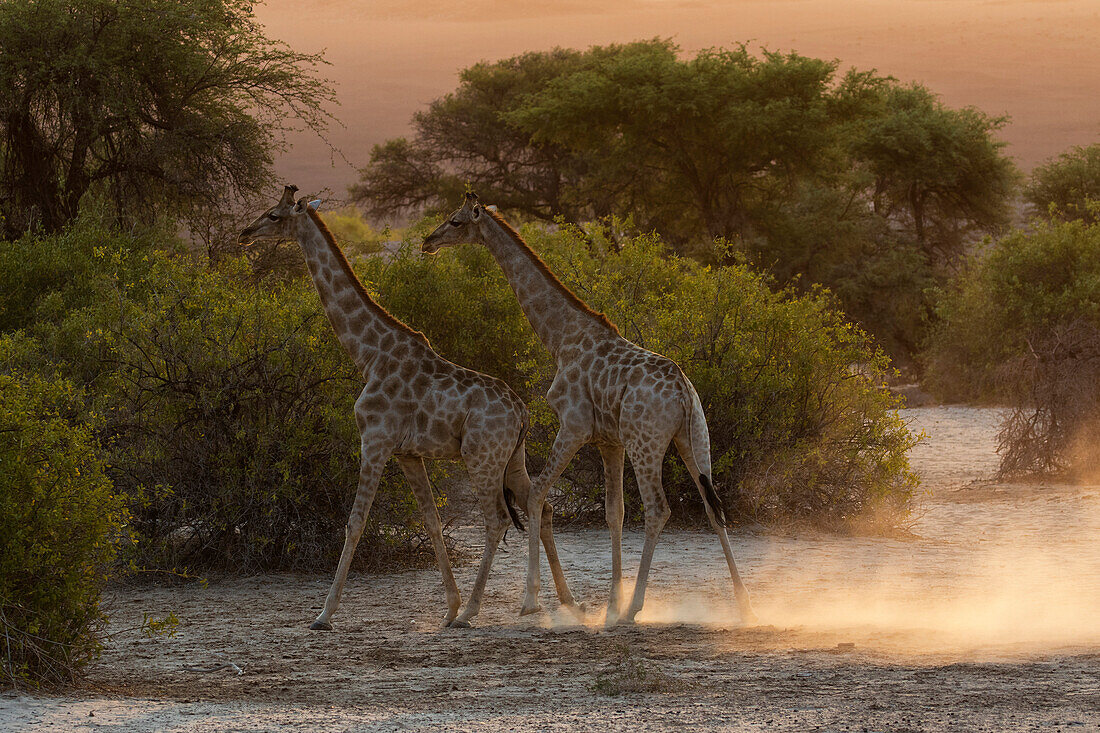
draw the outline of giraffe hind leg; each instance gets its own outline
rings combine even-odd
[[[663,488],[661,473],[664,450],[655,448],[655,441],[647,445],[630,451],[631,463],[638,481],[639,488],[645,508],[645,540],[633,594],[629,607],[619,620],[624,623],[633,623],[636,616],[643,606],[652,560],[660,534],[671,513]]]
[[[520,612],[521,616],[537,612],[542,608],[538,600],[540,581],[540,542],[542,538],[542,513],[550,487],[558,479],[568,463],[579,449],[587,440],[586,436],[569,432],[563,427],[557,434],[544,470],[532,484],[528,499],[529,543],[528,569],[525,596]]]
[[[701,472],[691,450],[690,442],[686,436],[678,435],[675,440],[677,450],[694,480],[706,507],[709,521],[719,540],[728,568],[734,588],[734,595],[743,624],[750,625],[756,623],[758,619],[752,608],[748,592],[737,569],[724,522],[726,516],[725,507],[717,497],[709,476]]]
[[[543,502],[543,516],[540,522],[539,537],[551,571],[559,601],[562,607],[572,612],[578,620],[584,620],[585,606],[576,602],[570,590],[561,565],[553,533],[553,506],[548,502]],[[524,444],[521,442],[509,463],[505,481],[507,491],[512,494],[526,508],[531,488],[531,481],[526,469]],[[513,514],[513,522],[519,519]],[[523,531],[522,523],[518,527]]]
[[[612,576],[605,622],[607,626],[614,626],[618,621],[621,611],[622,575],[622,560],[621,547],[624,516],[623,478],[624,460],[624,450],[622,446],[599,446],[604,466],[605,490],[605,514],[610,536],[612,559]]]
[[[498,487],[502,485],[503,467],[488,465],[467,458],[467,467],[470,478],[478,495],[485,521],[485,544],[482,560],[466,606],[458,616],[446,625],[458,628],[469,628],[471,620],[479,613],[485,588],[498,545],[508,527],[509,519],[507,512],[502,510],[500,491]]]

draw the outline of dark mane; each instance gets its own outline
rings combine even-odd
[[[564,284],[560,280],[539,256],[531,249],[517,232],[497,213],[483,206],[482,210],[487,214],[510,236],[520,249],[529,259],[534,267],[542,273],[550,284],[564,295],[568,301],[584,313],[588,314],[617,334],[619,333],[617,326],[609,320],[606,315],[591,308],[578,296]]]
[[[307,212],[325,239],[338,263],[369,310],[389,324],[419,339],[426,345],[430,345],[423,333],[413,329],[395,317],[374,301],[354,272],[344,253],[337,244],[333,235],[316,211],[307,206]]]

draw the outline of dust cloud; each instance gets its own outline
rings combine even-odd
[[[925,475],[926,494],[921,497],[912,539],[855,538],[813,534],[754,538],[741,545],[737,558],[762,625],[777,632],[777,644],[833,645],[846,642],[890,654],[930,654],[953,656],[1039,654],[1062,648],[1100,643],[1100,487],[1056,484],[1000,484],[981,479],[996,470],[995,439],[999,412],[966,408],[908,410],[915,429],[927,428],[932,438],[913,453],[914,466]],[[642,624],[693,624],[732,629],[741,626],[716,539],[703,532],[663,537],[658,547],[645,607],[636,620]],[[640,549],[640,533],[624,555],[630,571]],[[586,621],[589,626],[602,625],[604,610],[591,610]],[[590,560],[596,573],[603,556]]]

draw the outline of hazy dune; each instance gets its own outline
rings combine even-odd
[[[314,136],[297,132],[290,137],[291,148],[279,161],[279,172],[312,191],[325,186],[340,194],[367,160],[373,144],[407,132],[410,115],[455,86],[458,70],[473,63],[556,46],[580,47],[660,36],[673,38],[687,51],[740,43],[841,60],[844,65],[876,69],[904,80],[921,80],[952,106],[973,105],[993,115],[1008,114],[1013,122],[1002,132],[1010,153],[1025,170],[1071,146],[1100,140],[1100,1],[1087,0],[639,0],[540,3],[512,0],[407,0],[303,0],[293,3],[279,1],[259,6],[257,12],[270,34],[303,51],[326,50],[342,105],[336,112],[346,127],[333,130],[330,137],[349,162],[333,157]]]

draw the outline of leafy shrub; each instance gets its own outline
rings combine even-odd
[[[106,449],[107,473],[130,499],[134,543],[127,557],[135,566],[150,570],[316,568],[330,570],[339,552],[358,474],[359,439],[351,409],[360,384],[352,364],[332,333],[310,280],[253,283],[252,273],[241,260],[228,259],[210,271],[117,234],[80,228],[62,235],[32,238],[0,248],[0,272],[11,281],[38,276],[45,291],[25,321],[42,340],[34,360],[43,368],[53,364],[88,391],[94,411],[103,416],[94,426]],[[357,558],[360,566],[391,567],[430,560],[413,499],[396,469],[387,472],[371,513],[373,529],[364,536]],[[66,262],[80,263],[70,275],[50,280],[51,267],[66,274]]]
[[[1038,224],[1032,231],[1017,231],[973,258],[941,300],[939,327],[927,352],[928,386],[945,399],[1008,403],[1016,409],[1001,431],[1002,474],[1013,474],[1064,470],[1093,470],[1096,466],[1095,443],[1100,415],[1100,226],[1078,222]]]
[[[1075,147],[1035,169],[1024,191],[1025,200],[1033,207],[1039,216],[1048,216],[1065,221],[1080,219],[1090,224],[1100,223],[1100,143],[1084,147]]]
[[[95,313],[86,333],[113,371],[103,401],[108,420],[111,471],[117,485],[132,496],[138,562],[160,568],[190,565],[248,571],[273,568],[330,569],[338,555],[359,469],[359,438],[351,410],[361,385],[353,365],[333,335],[310,282],[301,280],[274,286],[248,286],[248,270],[239,261],[209,272],[170,262],[164,277],[142,304],[120,299],[118,307]],[[398,562],[396,552],[413,561],[420,537],[415,523],[418,511],[405,485],[390,478],[371,512],[374,525],[358,554],[362,564],[387,565]]]
[[[361,276],[375,292],[380,302],[396,316],[424,333],[436,351],[454,362],[501,378],[521,394],[531,391],[524,387],[533,372],[535,361],[549,359],[526,320],[514,295],[489,252],[482,247],[463,247],[447,251],[443,257],[422,257],[419,253],[418,236],[410,235],[409,240],[392,260],[366,259],[357,266]]]
[[[114,554],[114,543],[127,518],[122,498],[115,494],[105,472],[104,458],[89,428],[73,419],[81,410],[81,393],[69,380],[44,378],[24,371],[21,365],[35,346],[25,337],[0,335],[0,684],[67,682],[100,651],[104,616],[99,607],[100,592]]]
[[[671,256],[656,236],[640,236],[614,245],[604,230],[566,228],[549,235],[530,234],[554,270],[592,306],[607,313],[626,337],[679,363],[698,390],[710,427],[716,484],[729,505],[758,520],[809,519],[832,526],[882,510],[890,523],[904,515],[915,480],[905,454],[914,441],[896,412],[896,401],[880,388],[888,362],[859,329],[848,323],[822,290],[799,295],[789,290],[772,291],[766,279],[743,266],[704,267],[689,259]],[[677,460],[671,460],[665,469],[674,479],[670,500],[698,510],[696,490]]]
[[[100,301],[110,296],[116,283],[122,283],[132,290],[134,283],[149,266],[154,241],[170,239],[161,232],[153,232],[143,236],[130,236],[111,231],[91,222],[83,221],[59,235],[45,238],[29,234],[14,240],[0,240],[0,333],[21,329],[34,330],[58,324],[71,311]]]
[[[525,227],[525,237],[562,279],[592,306],[607,313],[628,339],[677,360],[699,390],[711,430],[716,484],[733,509],[758,520],[804,519],[835,526],[879,510],[887,524],[902,519],[915,481],[904,454],[914,441],[897,414],[895,401],[880,388],[887,361],[858,329],[845,322],[822,290],[800,295],[789,290],[773,291],[765,278],[742,266],[705,267],[689,259],[671,256],[655,234],[614,241],[607,227],[553,229]],[[389,265],[364,263],[387,308],[427,332],[434,346],[448,358],[501,377],[525,396],[532,408],[531,471],[540,469],[557,425],[544,398],[555,368],[525,320],[497,265],[483,247],[460,247],[425,260],[405,254]],[[565,515],[602,512],[602,468],[595,450],[584,449],[565,472],[557,503]],[[702,516],[696,490],[677,459],[669,458],[666,473],[670,502],[681,518]]]
[[[347,255],[352,258],[377,252],[381,249],[381,245],[385,238],[383,233],[376,232],[366,221],[358,210],[353,207],[349,206],[335,211],[328,211],[323,213],[323,218],[328,228]]]

